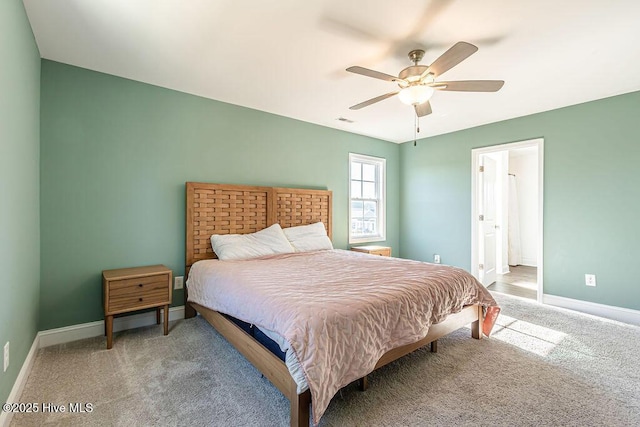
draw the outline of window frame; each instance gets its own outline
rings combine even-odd
[[[353,153],[349,153],[348,182],[349,207],[348,208],[348,231],[349,235],[348,240],[349,244],[365,243],[372,242],[380,242],[386,240],[386,159],[367,155]],[[378,206],[377,213],[377,222],[378,234],[371,236],[361,236],[352,234],[352,205],[353,201],[376,201]],[[354,162],[375,165],[377,173],[376,180],[376,190],[377,198],[373,199],[361,197],[357,198],[352,198],[352,166]]]

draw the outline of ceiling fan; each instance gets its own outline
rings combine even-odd
[[[381,95],[350,107],[351,110],[358,110],[391,97],[397,95],[402,102],[408,105],[413,105],[418,117],[422,117],[432,113],[431,105],[429,101],[435,90],[448,91],[487,92],[496,92],[504,85],[504,81],[500,80],[436,81],[437,78],[467,58],[479,49],[475,46],[466,42],[458,42],[438,58],[430,65],[417,65],[424,57],[424,50],[418,49],[410,51],[408,55],[414,65],[407,67],[399,73],[398,77],[358,66],[349,67],[345,71],[396,83],[400,89],[386,94]]]

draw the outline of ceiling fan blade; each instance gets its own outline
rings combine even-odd
[[[458,42],[433,62],[422,75],[421,79],[425,77],[430,73],[434,75],[434,77],[441,75],[467,58],[479,49],[475,46],[466,42]]]
[[[435,90],[449,91],[485,92],[495,92],[501,89],[505,82],[501,80],[471,80],[469,81],[440,81],[432,86]]]
[[[352,22],[345,20],[343,20],[329,16],[325,16],[320,19],[320,26],[340,35],[346,35],[366,42],[375,43],[384,43],[388,42],[388,39],[378,33],[369,31],[367,29],[358,26]]]
[[[384,73],[369,69],[358,66],[353,66],[346,69],[348,71],[354,73],[387,81],[395,81],[400,80],[398,77],[389,75]]]
[[[396,92],[393,92],[382,95],[376,97],[355,105],[350,107],[351,110],[358,110],[365,107],[378,102],[386,99],[395,95],[399,93],[399,91],[394,91]]]
[[[431,105],[430,105],[429,101],[425,101],[424,103],[415,105],[414,107],[417,115],[419,117],[423,117],[432,113]]]

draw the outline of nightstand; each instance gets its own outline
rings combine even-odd
[[[107,343],[107,349],[111,349],[113,340],[113,315],[156,307],[156,322],[160,325],[160,309],[164,307],[164,335],[168,335],[168,319],[169,307],[172,301],[172,290],[171,286],[172,276],[172,271],[164,265],[146,266],[102,271],[105,320]]]
[[[370,254],[375,255],[391,257],[391,247],[383,246],[369,245],[367,246],[359,246],[351,247],[351,250]]]

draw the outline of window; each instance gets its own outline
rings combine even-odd
[[[384,199],[386,183],[385,178],[386,159],[354,154],[349,154],[350,164],[350,188],[349,192],[350,200],[349,220],[350,219],[349,243],[359,243],[385,240],[385,208]]]

